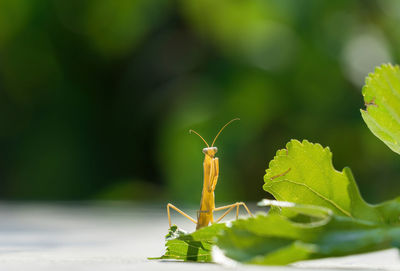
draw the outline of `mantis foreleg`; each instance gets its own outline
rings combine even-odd
[[[211,187],[211,191],[214,191],[218,180],[219,174],[219,160],[218,158],[214,158],[213,163],[214,161],[214,177],[212,181]]]

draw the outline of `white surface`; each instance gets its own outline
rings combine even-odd
[[[261,266],[239,265],[233,268],[228,268],[215,264],[203,264],[147,260],[147,257],[160,256],[164,250],[164,237],[168,228],[168,224],[164,206],[152,208],[145,208],[135,205],[116,203],[99,204],[99,203],[65,205],[0,203],[0,270],[94,270],[98,271],[107,270],[189,270],[263,270],[328,270],[336,268],[340,270],[400,270],[400,261],[396,250],[390,250],[367,254],[333,259],[303,262],[291,267],[267,267]],[[173,217],[173,222],[189,230],[193,230],[194,226],[177,215]]]

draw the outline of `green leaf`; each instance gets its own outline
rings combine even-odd
[[[164,255],[160,257],[156,258],[149,258],[152,259],[172,259],[186,261],[211,262],[211,251],[212,247],[215,243],[215,238],[220,231],[226,228],[226,225],[222,223],[218,224],[214,224],[210,226],[202,228],[192,233],[186,233],[178,229],[179,228],[175,225],[170,228],[169,232],[166,236],[166,251]]]
[[[366,83],[362,90],[366,107],[366,110],[361,110],[362,117],[373,134],[383,141],[386,145],[396,153],[400,154],[400,70],[399,66],[393,66],[390,64],[385,64],[376,68],[374,73],[370,73],[366,79]]]
[[[400,235],[400,225],[373,224],[362,220],[336,215],[317,206],[281,203],[271,200],[268,204],[280,208],[291,209],[291,213],[296,213],[300,215],[307,215],[320,217],[319,222],[299,223],[279,214],[259,215],[254,218],[233,222],[231,227],[224,230],[218,237],[217,245],[227,257],[242,262],[256,264],[281,265],[291,263],[296,261],[346,255],[373,251],[393,247],[399,247]]]
[[[382,218],[383,218],[385,224],[393,224],[400,225],[400,197],[399,197],[392,200],[387,201],[374,206],[376,210],[380,213]]]
[[[313,220],[318,219],[324,219],[330,216],[333,212],[329,209],[324,207],[311,205],[297,204],[291,202],[287,202],[272,200],[264,199],[258,203],[258,206],[269,206],[276,207],[280,214],[283,208],[288,208],[285,214],[286,217],[291,218],[298,217],[299,215],[303,215],[307,216]]]
[[[332,164],[332,154],[328,147],[324,148],[319,144],[313,144],[305,140],[302,143],[296,140],[292,140],[286,145],[286,149],[279,150],[273,160],[271,161],[264,177],[265,183],[263,189],[270,193],[279,201],[288,201],[296,203],[314,205],[324,207],[332,210],[334,214],[347,217],[360,219],[380,223],[384,221],[379,211],[373,206],[366,203],[361,196],[352,174],[349,168],[344,168],[341,172],[336,170]]]

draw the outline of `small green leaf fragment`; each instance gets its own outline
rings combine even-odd
[[[186,232],[180,229],[175,225],[173,225],[169,230],[168,234],[165,236],[165,240],[167,241],[175,239],[186,234]]]
[[[166,236],[166,250],[165,254],[160,257],[150,259],[170,259],[186,261],[208,262],[212,262],[211,251],[212,247],[215,243],[215,238],[220,231],[226,228],[225,224],[222,223],[218,224],[214,224],[210,226],[202,228],[192,233],[186,233],[178,228],[175,224],[169,230],[169,232]]]

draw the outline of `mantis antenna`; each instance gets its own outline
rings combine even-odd
[[[209,146],[209,145],[200,134],[193,130],[189,130],[189,133],[193,133],[192,132],[199,136],[205,143],[207,146],[208,148]]]
[[[234,121],[239,120],[240,120],[240,118],[237,118],[233,119],[224,125],[220,130],[214,139],[211,146],[212,148],[216,140],[224,128],[228,126],[228,125]]]

